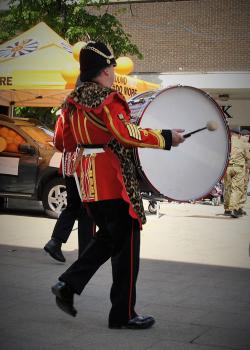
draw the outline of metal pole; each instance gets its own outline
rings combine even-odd
[[[14,107],[15,103],[13,102],[11,102],[9,107],[9,111],[8,116],[11,118],[15,117],[14,116]]]

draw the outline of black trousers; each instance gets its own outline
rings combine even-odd
[[[100,229],[92,241],[81,255],[78,260],[71,265],[68,270],[59,277],[59,280],[66,282],[77,294],[81,293],[88,282],[101,265],[111,257],[113,282],[111,289],[110,297],[112,305],[109,316],[109,322],[123,323],[136,316],[135,308],[136,296],[136,284],[139,268],[140,232],[138,221],[131,218],[128,212],[128,204],[121,199],[111,200],[87,203],[94,220]]]
[[[65,180],[67,196],[67,207],[63,210],[58,219],[56,223],[52,234],[52,238],[62,243],[66,243],[73,228],[75,222],[78,218],[78,237],[79,255],[85,248],[93,236],[95,227],[93,220],[88,214],[81,201],[75,181],[74,177],[65,176]]]

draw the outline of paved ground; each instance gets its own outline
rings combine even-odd
[[[107,316],[109,309],[109,291],[111,280],[110,263],[105,264],[96,274],[80,297],[75,297],[78,316],[74,319],[61,312],[55,305],[54,298],[50,292],[50,287],[77,256],[77,233],[73,233],[64,249],[67,260],[66,264],[56,263],[41,249],[49,238],[55,221],[43,217],[42,213],[32,205],[32,210],[9,210],[1,213],[0,258],[1,279],[0,296],[0,342],[2,350],[55,350],[59,349],[86,350],[214,350],[222,349],[250,350],[250,261],[248,250],[250,238],[250,199],[247,208],[248,216],[237,219],[225,218],[222,214],[224,208],[201,204],[163,204],[160,209],[160,218],[148,214],[148,222],[142,233],[141,269],[138,284],[137,312],[153,314],[158,321],[152,329],[143,331],[111,330],[107,329]]]

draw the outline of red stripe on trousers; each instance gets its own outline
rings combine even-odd
[[[134,241],[133,243],[134,227],[134,221],[132,221],[132,230],[131,234],[130,251],[130,265],[131,263],[130,270],[130,287],[129,300],[128,311],[129,319],[131,319],[132,318],[131,313],[131,302],[132,298],[133,280],[133,247]]]
[[[92,229],[93,227],[92,233],[93,238],[94,237],[96,233],[96,226],[94,223],[93,225]]]

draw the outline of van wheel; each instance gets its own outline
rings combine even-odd
[[[43,206],[45,211],[48,216],[54,218],[58,218],[61,212],[66,208],[67,204],[67,194],[66,189],[65,182],[63,178],[58,177],[51,180],[44,186],[42,196],[42,200]]]

